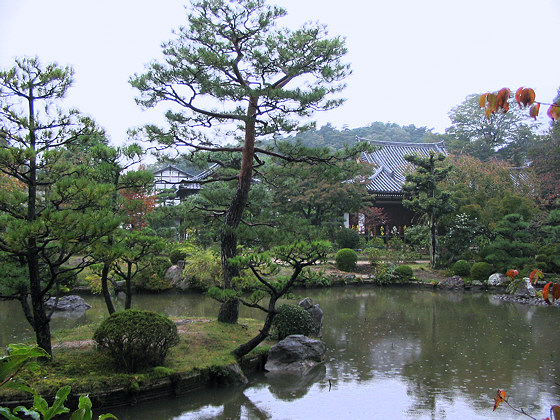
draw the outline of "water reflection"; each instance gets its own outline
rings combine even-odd
[[[310,376],[293,380],[256,375],[247,387],[205,390],[170,400],[146,403],[137,407],[111,410],[122,419],[300,419],[353,419],[370,418],[437,419],[462,417],[472,419],[516,418],[506,406],[492,413],[492,399],[498,388],[507,390],[511,403],[538,418],[547,417],[549,405],[560,403],[559,377],[560,337],[553,329],[559,314],[557,308],[535,307],[504,302],[487,294],[451,292],[402,288],[398,289],[362,287],[307,291],[301,296],[310,296],[325,312],[323,339],[328,347],[326,363]],[[172,316],[216,317],[218,308],[215,302],[197,295],[135,296],[134,307],[161,311]],[[94,307],[81,318],[54,322],[71,323],[98,322],[107,315],[100,298],[85,298]],[[0,320],[11,332],[2,329],[0,339],[7,343],[20,327],[14,327],[15,309],[5,310],[7,302],[0,302]],[[257,313],[243,312],[241,316],[261,316]]]

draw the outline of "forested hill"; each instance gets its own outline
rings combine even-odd
[[[351,129],[345,129],[339,130],[328,124],[318,129],[309,131],[293,136],[287,137],[287,139],[300,140],[305,146],[312,147],[329,147],[335,150],[341,149],[345,144],[349,145],[353,145],[358,137],[371,140],[382,141],[407,142],[421,143],[441,141],[440,134],[432,133],[431,129],[424,127],[417,127],[413,125],[403,126],[393,123],[375,122],[366,127]]]
[[[366,127],[351,129],[345,129],[339,130],[329,124],[321,127],[320,129],[312,130],[293,136],[287,136],[286,139],[295,141],[300,140],[304,146],[311,147],[329,147],[334,151],[342,149],[346,145],[351,146],[355,144],[357,137],[370,140],[382,141],[405,142],[421,143],[442,141],[442,134],[432,133],[431,129],[424,127],[417,127],[414,125],[402,126],[392,123],[375,122]],[[147,169],[154,171],[163,168],[168,165],[172,165],[193,175],[197,174],[204,170],[194,164],[184,160],[159,160],[157,163],[148,165]]]

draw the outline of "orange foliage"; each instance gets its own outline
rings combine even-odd
[[[511,269],[506,272],[506,276],[513,280],[518,274],[518,270]]]
[[[508,112],[509,108],[509,98],[511,91],[507,88],[503,88],[495,93],[486,93],[480,96],[479,101],[480,108],[485,108],[485,114],[488,119],[490,116],[500,110],[504,113]],[[536,102],[536,95],[534,90],[530,88],[520,87],[516,92],[514,96],[516,101],[522,108],[530,106],[529,115],[535,119],[536,119],[539,114],[541,102]],[[550,106],[546,114],[555,121],[560,120],[560,105],[553,103]]]
[[[544,276],[542,272],[538,269],[534,269],[530,274],[529,276],[531,284],[536,284],[538,280],[542,280]]]
[[[534,103],[535,101],[536,95],[533,89],[521,87],[517,91],[515,95],[516,100],[519,105],[525,107],[530,105]]]
[[[120,192],[124,199],[123,209],[126,214],[126,225],[133,230],[141,229],[147,226],[147,222],[145,220],[145,215],[151,212],[155,209],[156,201],[156,195],[149,195],[142,191],[137,191],[128,189]]]
[[[543,298],[546,302],[547,304],[551,305],[551,303],[549,299],[550,295],[552,295],[552,303],[556,300],[560,299],[560,284],[551,282],[549,282],[544,286],[543,291]]]
[[[494,398],[494,402],[495,400],[493,411],[497,409],[500,403],[505,401],[506,393],[506,392],[502,390],[498,390],[495,397]]]

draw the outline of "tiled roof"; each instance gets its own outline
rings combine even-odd
[[[201,181],[207,178],[213,174],[218,166],[218,164],[213,164],[206,170],[202,172],[195,176],[190,176],[188,179],[181,183],[180,187],[181,189],[200,190],[201,186],[197,181]]]
[[[429,156],[430,151],[447,155],[444,142],[434,143],[414,143],[394,142],[376,141],[358,138],[357,141],[367,141],[380,148],[372,153],[362,153],[361,160],[369,163],[375,165],[375,170],[373,174],[370,178],[370,183],[366,186],[367,190],[373,193],[394,195],[402,193],[402,187],[405,181],[405,175],[406,171],[412,164],[404,159],[404,155],[417,154],[424,156]]]

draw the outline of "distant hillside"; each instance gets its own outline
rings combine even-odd
[[[379,141],[410,142],[418,143],[433,142],[441,141],[440,135],[432,132],[427,127],[417,127],[413,125],[403,126],[393,123],[388,123],[374,122],[368,126],[360,128],[339,130],[328,124],[317,130],[311,130],[295,136],[290,136],[285,139],[300,140],[303,145],[310,147],[328,147],[334,150],[340,149],[346,144],[350,145],[354,144],[356,137]]]
[[[417,127],[413,125],[403,126],[393,123],[387,123],[375,122],[366,127],[351,129],[345,129],[339,130],[328,124],[317,130],[312,130],[293,136],[289,136],[285,137],[286,140],[301,141],[304,146],[311,147],[328,147],[334,151],[342,149],[346,145],[354,145],[357,137],[371,140],[382,141],[423,143],[440,142],[443,136],[441,134],[433,133],[427,127]],[[154,171],[162,168],[168,165],[172,165],[193,175],[195,175],[208,168],[206,167],[201,168],[190,162],[183,160],[160,160],[154,164],[148,165],[147,169]],[[265,140],[264,144],[269,143]]]

